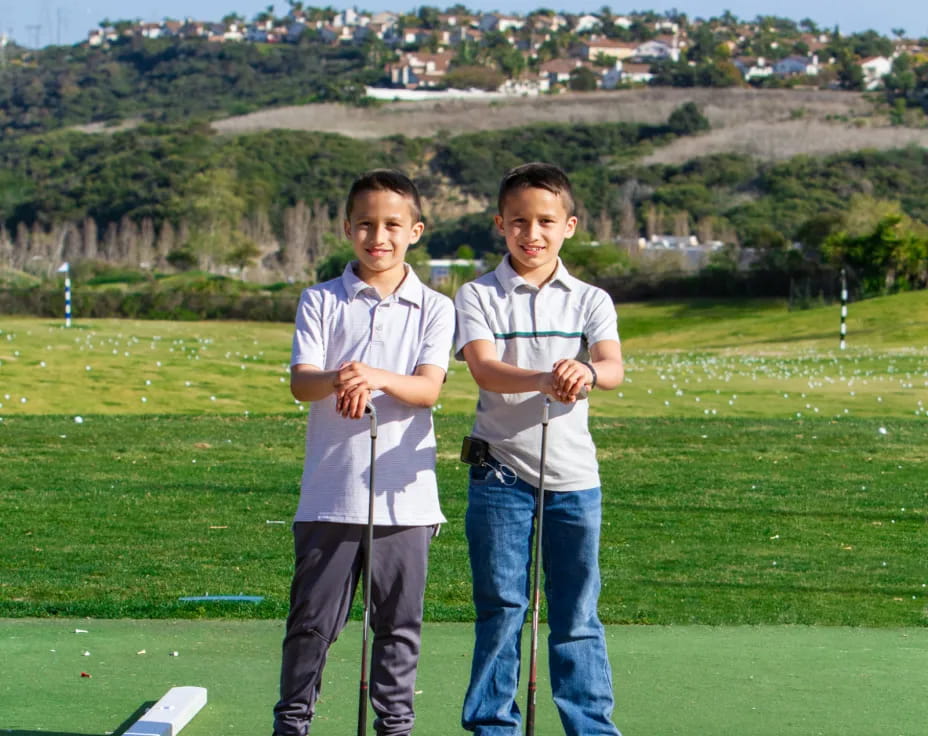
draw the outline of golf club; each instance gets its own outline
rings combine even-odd
[[[540,584],[541,568],[545,465],[547,433],[549,417],[550,397],[545,396],[543,408],[541,446],[535,516],[535,533],[534,556],[533,587],[532,597],[533,601],[531,633],[530,660],[528,688],[528,702],[526,714],[526,736],[534,736],[537,687],[537,656],[540,604]]]
[[[363,612],[361,669],[359,693],[357,736],[364,736],[367,727],[368,697],[368,637],[370,624],[371,590],[375,492],[375,468],[377,425],[377,412],[372,402],[368,400],[364,412],[370,416],[370,454],[368,518],[366,532],[366,547],[364,551],[363,574]]]

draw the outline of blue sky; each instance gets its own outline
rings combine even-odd
[[[217,20],[229,12],[237,12],[249,19],[270,4],[260,0],[80,0],[0,0],[0,29],[18,42],[28,46],[78,42],[103,19],[139,18],[154,21],[167,17],[182,18],[188,15],[203,20]],[[924,0],[889,0],[885,2],[819,3],[797,0],[672,0],[668,2],[635,0],[631,5],[609,4],[615,14],[636,9],[651,9],[661,13],[671,8],[687,13],[691,18],[720,15],[727,9],[742,19],[771,14],[798,20],[809,17],[821,26],[830,28],[837,24],[845,33],[872,28],[889,37],[892,29],[903,28],[909,36],[928,37],[928,2]],[[571,12],[594,12],[605,4],[601,1],[564,0],[547,3],[528,0],[490,0],[463,4],[475,10],[497,10],[503,12],[524,13],[539,7],[550,7]],[[369,3],[330,2],[320,0],[306,5],[330,5],[337,8],[353,6],[373,10],[411,11],[421,4],[398,0],[395,5],[388,0],[375,0]],[[275,11],[282,16],[289,7],[285,0],[274,3]],[[451,1],[420,3],[446,7],[455,3]]]

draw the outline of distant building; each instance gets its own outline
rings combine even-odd
[[[883,77],[892,71],[892,61],[885,57],[879,56],[865,59],[861,61],[860,65],[864,78],[864,87],[868,90],[872,90],[880,88],[883,84]]]
[[[625,42],[608,39],[591,39],[586,41],[581,42],[579,46],[579,55],[583,58],[592,61],[601,56],[609,58],[622,60],[630,58],[636,55],[639,44],[632,42]]]
[[[434,286],[442,285],[449,282],[453,278],[455,268],[459,269],[464,273],[468,273],[468,278],[472,277],[469,273],[472,269],[473,275],[478,275],[484,272],[485,266],[484,262],[479,259],[429,259],[429,283]]]
[[[424,88],[437,86],[441,84],[454,56],[453,52],[441,52],[434,54],[416,52],[402,53],[399,61],[387,65],[386,70],[389,75],[393,85],[410,88],[417,87]]]
[[[773,73],[778,76],[784,77],[795,76],[814,76],[818,75],[820,68],[817,55],[806,57],[796,55],[792,55],[784,58],[773,64]]]

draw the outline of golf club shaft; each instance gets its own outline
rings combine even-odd
[[[540,607],[540,587],[544,497],[544,485],[547,432],[549,416],[550,398],[546,396],[544,400],[538,485],[535,514],[535,534],[533,576],[531,640],[528,691],[528,703],[526,713],[526,736],[534,736],[537,688],[537,655]]]
[[[359,692],[357,736],[364,736],[367,730],[368,694],[368,636],[370,625],[371,590],[375,492],[375,471],[377,424],[377,413],[373,403],[368,401],[364,412],[370,416],[370,453],[368,515],[365,544],[363,550],[363,609],[361,671]]]

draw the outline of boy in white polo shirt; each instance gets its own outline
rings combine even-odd
[[[313,402],[308,421],[305,463],[294,526],[295,568],[281,667],[280,699],[275,708],[274,733],[279,736],[303,736],[309,732],[328,648],[343,628],[362,568],[363,540],[367,522],[370,439],[368,421],[361,421],[368,399],[376,406],[378,421],[374,547],[372,558],[372,647],[369,697],[376,715],[374,726],[380,736],[406,736],[414,723],[413,697],[419,648],[429,542],[443,518],[439,505],[435,473],[436,449],[431,410],[445,378],[454,328],[454,312],[451,300],[424,286],[404,260],[407,247],[418,241],[424,228],[418,191],[406,175],[390,170],[374,170],[357,179],[348,194],[344,227],[357,256],[340,277],[304,290],[298,307],[291,359],[291,392],[297,400]]]
[[[601,513],[601,493],[595,449],[589,430],[586,391],[595,388],[613,389],[623,380],[623,365],[614,304],[606,292],[570,276],[557,255],[565,239],[573,235],[577,221],[570,183],[563,171],[553,165],[533,163],[512,169],[501,181],[496,222],[509,253],[495,270],[463,286],[456,295],[456,356],[464,358],[480,389],[473,436],[488,443],[489,456],[482,465],[471,466],[466,519],[476,612],[475,641],[471,677],[462,712],[463,728],[484,736],[521,734],[521,715],[515,699],[518,686],[521,630],[529,604],[529,572],[538,478],[544,396],[556,400],[551,404],[546,458],[542,561],[550,631],[548,643],[551,686],[564,731],[569,736],[620,736],[611,716],[614,706],[611,673],[597,607],[600,584],[598,554]]]

